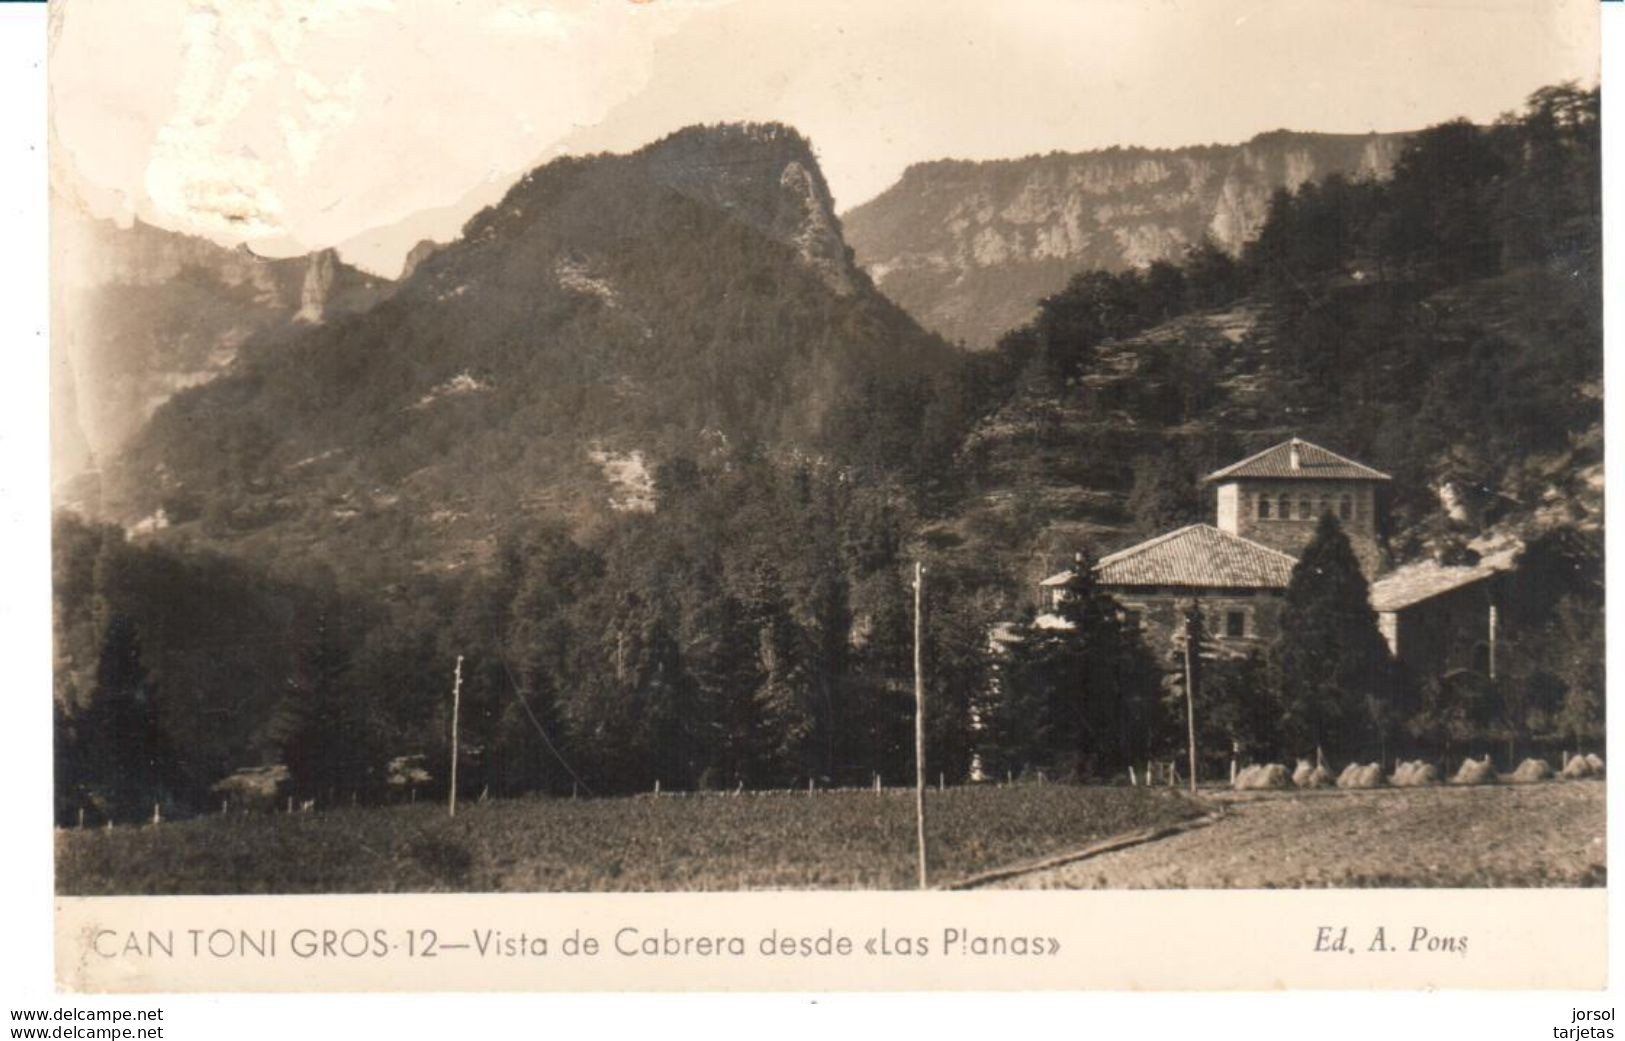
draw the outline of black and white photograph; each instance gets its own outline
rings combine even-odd
[[[1606,886],[1602,161],[1598,5],[1586,2],[858,0],[70,1],[49,9],[51,571],[54,869],[58,897],[758,891],[1592,889]]]

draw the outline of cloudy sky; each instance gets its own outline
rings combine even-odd
[[[1595,0],[308,0],[73,0],[54,4],[50,70],[54,170],[59,191],[96,215],[149,222],[279,254],[337,245],[353,260],[392,275],[417,237],[448,238],[477,207],[495,200],[519,173],[560,152],[631,149],[688,123],[746,119],[790,122],[812,138],[841,209],[886,189],[910,162],[943,157],[989,158],[1132,144],[1159,146],[1238,141],[1273,128],[1356,132],[1405,130],[1459,115],[1488,121],[1551,81],[1597,79]]]

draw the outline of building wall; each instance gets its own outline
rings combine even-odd
[[[1243,656],[1255,649],[1263,650],[1279,636],[1283,596],[1280,590],[1202,590],[1161,587],[1123,587],[1105,586],[1106,590],[1128,611],[1135,612],[1148,647],[1159,662],[1171,668],[1180,667],[1185,610],[1194,598],[1199,602],[1204,618],[1204,630],[1207,641],[1228,655]],[[1242,615],[1243,631],[1241,636],[1229,635],[1227,623],[1232,612]]]
[[[1454,670],[1467,669],[1483,673],[1488,672],[1489,616],[1495,582],[1486,580],[1426,600],[1392,613],[1394,638],[1390,645],[1412,679],[1419,683]]]
[[[1216,527],[1297,557],[1312,538],[1321,516],[1328,511],[1338,517],[1368,580],[1384,570],[1385,559],[1377,539],[1377,499],[1375,482],[1297,479],[1280,480],[1246,479],[1222,484],[1217,490]],[[1283,498],[1290,507],[1290,516],[1284,519],[1279,515]],[[1268,500],[1267,516],[1260,514],[1260,499]],[[1348,512],[1344,516],[1345,497]]]
[[[1237,485],[1232,483],[1220,486],[1217,491],[1216,518],[1215,526],[1224,531],[1231,533],[1238,533],[1239,521],[1239,497]]]

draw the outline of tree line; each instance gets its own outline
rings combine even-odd
[[[962,559],[929,532],[976,484],[949,447],[998,404],[1034,383],[1064,388],[1090,370],[1102,345],[1188,311],[1265,299],[1274,342],[1288,346],[1277,406],[1318,436],[1396,471],[1401,523],[1414,529],[1432,508],[1419,497],[1441,472],[1516,491],[1530,452],[1570,450],[1584,463],[1581,433],[1600,418],[1600,399],[1574,392],[1599,380],[1596,93],[1559,86],[1489,128],[1451,122],[1413,137],[1388,181],[1329,180],[1276,196],[1259,239],[1238,258],[1202,243],[1179,263],[1122,273],[1084,272],[993,352],[921,381],[871,381],[829,428],[855,437],[886,388],[913,426],[879,432],[875,450],[810,457],[749,441],[673,449],[657,464],[655,512],[618,514],[587,530],[516,521],[475,568],[360,585],[322,565],[258,565],[165,544],[129,542],[121,530],[61,515],[54,532],[58,813],[89,804],[116,818],[143,814],[154,801],[205,809],[217,782],[239,767],[282,762],[299,798],[381,800],[399,796],[392,762],[419,755],[430,778],[444,778],[452,662],[463,654],[464,776],[472,792],[624,792],[648,789],[900,783],[912,775],[912,561],[926,559],[925,649],[932,768],[955,780],[1041,769],[1079,777],[1111,777],[1129,763],[1182,748],[1179,690],[1084,567],[1064,627],[1016,626],[1008,642],[989,640],[1023,598],[997,562]],[[1597,740],[1601,716],[1601,588],[1590,536],[1573,531],[1531,547],[1508,616],[1504,664],[1494,681],[1396,674],[1350,577],[1337,597],[1293,584],[1284,643],[1250,660],[1210,663],[1199,689],[1200,744],[1272,759],[1317,746],[1350,754],[1378,747],[1458,748],[1475,741]],[[1153,528],[1197,510],[1190,470],[1216,462],[1186,447],[1135,460],[1133,508]],[[1158,392],[1134,403],[1140,422],[1158,429],[1204,413],[1198,357],[1167,347]],[[1481,322],[1468,306],[1441,316],[1441,293],[1468,283],[1491,286],[1502,312]],[[1319,573],[1342,574],[1341,534],[1328,530],[1312,549]]]
[[[631,518],[602,544],[584,547],[559,526],[532,530],[506,543],[493,572],[449,589],[427,614],[360,618],[338,596],[257,576],[226,560],[185,560],[67,516],[57,520],[58,613],[97,648],[91,659],[59,659],[57,812],[68,821],[84,806],[113,819],[213,807],[213,785],[237,767],[282,763],[290,773],[288,796],[325,803],[403,798],[389,763],[411,756],[424,765],[423,789],[443,791],[449,747],[451,663],[462,654],[461,774],[466,793],[624,793],[652,787],[693,790],[908,783],[913,774],[912,612],[902,515],[886,502],[803,471],[789,476],[732,462],[662,469],[667,516]],[[1238,660],[1195,655],[1198,740],[1211,772],[1226,756],[1248,761],[1450,754],[1601,743],[1601,592],[1589,541],[1557,536],[1532,545],[1506,599],[1508,639],[1497,675],[1408,676],[1387,655],[1357,562],[1335,519],[1328,516],[1292,574],[1276,642]],[[1183,676],[1096,581],[1085,553],[1056,612],[996,630],[999,603],[945,566],[928,565],[924,619],[930,769],[955,782],[1045,774],[1054,780],[1111,780],[1150,758],[1179,759],[1186,746]]]

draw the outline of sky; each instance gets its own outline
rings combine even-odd
[[[982,159],[1123,145],[1169,146],[1240,141],[1271,128],[1352,132],[1410,130],[1459,115],[1488,122],[1549,82],[1598,79],[1595,0],[599,0],[60,0],[54,3],[49,71],[53,188],[92,215],[147,222],[280,256],[335,245],[350,260],[389,275],[418,238],[445,239],[528,169],[562,153],[631,150],[686,124],[737,120],[784,121],[811,137],[840,210],[879,194],[912,162],[948,157]]]

